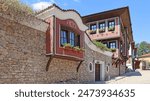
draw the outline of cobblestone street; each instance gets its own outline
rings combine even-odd
[[[111,84],[150,84],[150,70],[141,70],[139,69],[134,72],[126,73],[126,74],[115,78],[109,81],[108,81],[104,83]]]

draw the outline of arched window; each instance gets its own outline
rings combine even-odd
[[[94,71],[93,70],[93,64],[90,62],[88,66],[90,72]]]
[[[109,72],[110,64],[108,62],[107,68],[106,66],[107,72]]]

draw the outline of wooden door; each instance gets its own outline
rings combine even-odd
[[[95,64],[95,81],[100,81],[100,64]]]

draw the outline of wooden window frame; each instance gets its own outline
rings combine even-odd
[[[95,22],[94,24],[90,24],[90,30],[91,30],[95,31],[97,28],[97,24]],[[91,27],[94,26],[96,27],[96,29]]]
[[[114,31],[115,29],[115,20],[112,20],[108,21],[108,31]]]
[[[106,28],[106,23],[104,22],[100,22],[99,25],[99,31],[100,33],[105,32]]]
[[[67,43],[68,38],[67,37],[68,31],[63,29],[61,29],[60,34],[60,45],[63,46],[63,44]],[[62,32],[64,32],[66,32],[66,35],[64,37],[64,33],[63,34],[62,36]],[[65,39],[66,41],[65,43],[64,41]],[[62,41],[63,40],[63,43]]]
[[[62,27],[60,31],[60,46],[63,46],[61,42],[63,42],[61,40],[62,38],[61,33],[62,31],[66,31],[67,32],[66,39],[67,41],[66,42],[70,44],[70,46],[71,44],[72,46],[71,41],[74,41],[74,43],[73,47],[77,47],[75,46],[81,47],[80,40],[80,34],[76,34],[75,31],[72,30],[68,28]],[[74,33],[74,39],[71,38],[71,33]],[[64,44],[65,44],[65,43],[64,42]]]
[[[117,42],[116,41],[113,41],[109,42],[109,48],[112,49],[116,49],[117,47]],[[114,43],[115,43],[115,45],[110,45]],[[112,46],[112,47],[111,48],[111,46]],[[115,46],[115,47],[114,48],[114,46]]]

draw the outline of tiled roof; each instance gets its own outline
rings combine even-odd
[[[69,11],[73,11],[76,12],[80,17],[82,16],[78,13],[80,12],[77,12],[77,11],[73,9],[69,9],[65,10],[66,9],[61,9],[60,7],[55,4],[52,4],[52,5],[36,13],[35,15],[37,15],[45,11],[54,7],[56,7],[61,10],[65,12]]]
[[[119,15],[122,14],[125,9],[129,9],[128,5],[127,7],[123,7],[115,9],[105,11],[96,13],[83,16],[82,18],[93,16],[98,15],[103,15],[109,13],[118,13]]]

